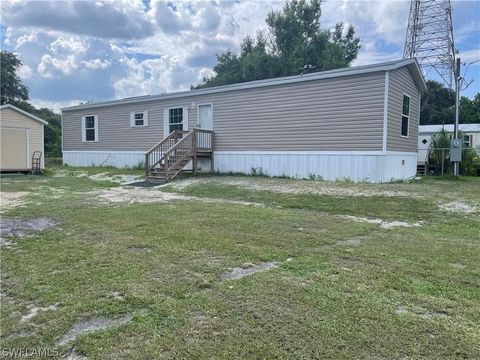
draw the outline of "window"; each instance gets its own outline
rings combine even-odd
[[[171,108],[173,109],[169,109],[169,133],[170,133],[175,130],[183,130],[183,108]]]
[[[464,147],[471,147],[472,145],[472,135],[464,135],[464,137],[463,141]]]
[[[88,115],[83,117],[83,121],[82,125],[83,129],[83,142],[94,142],[98,141],[98,119],[97,115]]]
[[[130,115],[130,126],[133,127],[141,127],[148,126],[148,111],[143,111],[145,112],[131,112]]]
[[[404,94],[403,97],[402,109],[401,130],[401,136],[406,137],[408,137],[409,133],[409,118],[410,102],[410,98],[409,96]]]

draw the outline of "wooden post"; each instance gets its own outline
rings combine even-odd
[[[145,169],[145,177],[148,177],[148,173],[149,167],[148,162],[149,156],[147,152],[145,155],[145,161],[144,165]]]
[[[193,160],[192,164],[193,168],[192,171],[193,175],[196,175],[197,165],[197,130],[195,129],[193,129],[192,147],[193,153]]]
[[[211,137],[211,172],[213,173],[215,172],[214,163],[214,132],[212,131],[210,135]]]

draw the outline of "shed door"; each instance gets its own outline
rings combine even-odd
[[[27,169],[28,165],[27,148],[28,148],[27,139],[27,129],[15,128],[6,128],[2,127],[1,130],[0,168],[3,170],[9,169],[13,170],[18,169]]]

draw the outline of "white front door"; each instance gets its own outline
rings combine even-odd
[[[213,113],[212,104],[204,104],[198,106],[198,128],[210,130],[213,130]]]

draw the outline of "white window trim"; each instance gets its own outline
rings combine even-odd
[[[188,107],[184,106],[174,106],[164,109],[164,138],[168,136],[170,133],[169,131],[170,127],[169,118],[169,114],[171,109],[175,109],[182,108],[183,113],[182,122],[182,129],[185,131],[189,130],[188,129]]]
[[[98,126],[99,128],[98,121],[98,115],[90,114],[88,115],[86,115],[82,116],[82,142],[91,143],[98,142]],[[86,130],[85,123],[86,117],[89,117],[92,116],[94,117],[94,121],[95,127],[94,126],[95,134],[95,140],[86,140]]]
[[[407,135],[402,135],[402,133],[399,135],[403,138],[409,138],[410,132],[410,122],[411,104],[411,96],[406,93],[402,93],[401,118],[401,122],[404,116],[407,117],[408,121],[407,131]],[[407,96],[409,99],[409,114],[407,115],[406,116],[403,112],[403,100],[404,96]],[[402,131],[402,124],[399,125],[401,125],[400,127],[401,133]]]
[[[197,114],[196,127],[199,128],[200,120],[200,110],[199,112],[200,106],[204,106],[208,105],[211,107],[212,115],[212,129],[210,130],[213,130],[214,122],[214,110],[213,103],[198,103],[197,106],[196,111],[197,109]]]
[[[473,140],[473,135],[471,134],[464,134],[463,145],[465,147],[474,147],[472,146]],[[468,139],[468,146],[467,144],[466,140],[465,142],[465,137],[469,138]]]
[[[130,127],[135,128],[149,127],[148,126],[148,110],[146,111],[135,111],[130,113]],[[143,114],[143,125],[136,125],[135,120],[135,115],[137,114]]]

